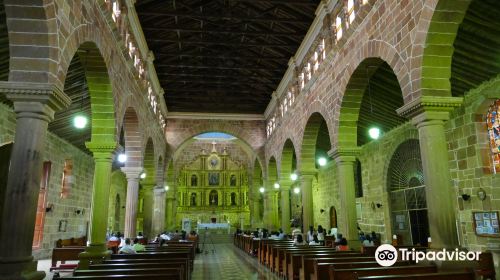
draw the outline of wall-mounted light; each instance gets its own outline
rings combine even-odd
[[[379,208],[383,207],[382,206],[382,204],[378,203],[376,203],[376,207]]]
[[[54,210],[54,206],[51,202],[51,204],[48,204],[46,208],[45,207],[46,213],[51,212]]]
[[[327,163],[327,159],[325,157],[322,157],[318,158],[317,162],[319,166],[325,166]]]
[[[145,179],[146,177],[146,173],[144,172],[143,171],[140,175],[140,179]]]
[[[290,176],[290,178],[292,181],[296,181],[298,179],[298,175],[296,173],[292,173]]]
[[[322,214],[326,211],[324,209],[320,209],[320,213]]]
[[[381,134],[381,132],[379,128],[377,127],[371,127],[368,131],[370,138],[375,139],[373,140],[379,139],[379,138]]]
[[[117,156],[119,157],[117,158],[120,163],[125,163],[127,160],[127,155],[125,153],[121,153]]]
[[[165,185],[164,188],[165,191],[168,191],[169,190],[169,186],[167,185]]]
[[[74,215],[84,215],[85,211],[85,209],[76,209],[74,213],[76,214]]]
[[[275,189],[279,189],[280,187],[279,183],[274,183],[274,187]]]
[[[462,194],[461,196],[464,201],[469,201],[471,197],[470,195],[466,194]]]
[[[264,193],[265,189],[264,187],[260,187],[259,190],[260,193]]]
[[[300,188],[299,187],[295,187],[293,190],[293,191],[295,194],[299,194],[300,192]]]
[[[74,127],[78,129],[82,129],[86,127],[88,123],[88,118],[86,116],[82,115],[76,115],[73,119],[73,123]]]

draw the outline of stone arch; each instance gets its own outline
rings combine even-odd
[[[144,149],[143,155],[143,164],[144,172],[146,173],[146,177],[144,180],[145,182],[154,184],[155,183],[156,175],[156,168],[154,144],[153,143],[152,138],[148,138]]]
[[[290,175],[295,171],[294,168],[297,168],[296,157],[296,151],[295,146],[291,139],[289,137],[285,142],[282,149],[280,163],[280,181],[286,181],[291,180]]]
[[[136,110],[132,107],[128,107],[125,112],[122,122],[123,126],[125,145],[125,152],[127,156],[127,160],[125,165],[128,167],[141,167],[143,163],[142,142],[143,144],[143,132],[139,125],[139,119]]]
[[[355,69],[351,74],[341,99],[338,113],[335,138],[334,142],[336,147],[353,147],[364,144],[365,140],[361,141],[359,128],[361,123],[367,123],[366,118],[361,114],[363,109],[367,110],[364,101],[365,96],[369,97],[369,104],[371,117],[383,125],[385,129],[390,129],[402,123],[405,120],[396,113],[396,109],[404,105],[400,80],[397,73],[392,69],[389,62],[379,57],[368,57],[357,64]],[[381,96],[385,97],[383,90],[391,92],[386,103],[378,100],[376,95],[380,92]],[[381,83],[376,80],[380,80],[386,85],[390,83],[391,87],[383,88],[376,85]],[[375,114],[373,108],[373,102],[381,108],[375,108]],[[400,69],[405,67],[399,65]],[[395,76],[397,82],[393,81]],[[368,96],[366,91],[369,92]]]
[[[268,163],[267,172],[267,178],[268,186],[266,186],[270,189],[273,188],[274,182],[275,184],[278,180],[278,174],[277,163],[275,157],[271,157]]]
[[[417,30],[427,30],[425,36],[416,36],[416,38],[422,38],[421,41],[416,41],[413,51],[416,52],[417,47],[421,48],[424,44],[422,59],[421,62],[420,79],[412,78],[421,84],[415,84],[414,89],[419,91],[414,95],[421,96],[427,95],[434,96],[451,96],[451,62],[454,50],[454,44],[460,24],[463,20],[466,12],[472,0],[457,1],[451,0],[440,0],[438,1],[430,0],[425,2],[424,10],[417,26]],[[423,33],[425,31],[418,31]]]
[[[54,1],[34,0],[23,1],[9,0],[5,0],[4,3],[7,20],[10,53],[23,54],[21,55],[11,55],[9,61],[9,81],[22,82],[52,83],[57,81],[56,72],[58,57],[57,49],[59,48],[58,43],[53,37],[58,35],[57,21],[55,18],[57,14]],[[29,75],[26,75],[26,62],[29,60],[32,65],[38,65],[38,68],[29,68]],[[40,56],[40,52],[46,54],[45,56]]]
[[[326,128],[327,136],[328,143],[330,142],[330,135],[328,127],[328,124],[323,116],[319,113],[314,113],[310,115],[306,125],[304,129],[300,154],[299,168],[301,174],[307,174],[314,173],[316,169],[316,158],[318,139],[322,138],[324,137],[318,137],[320,132],[322,128],[322,124],[327,125],[323,130]],[[327,152],[331,149],[331,144],[328,144],[330,147],[324,147],[329,150],[323,152]]]

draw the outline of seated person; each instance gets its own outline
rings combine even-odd
[[[144,237],[142,232],[139,232],[137,236],[138,239],[143,239]]]
[[[164,240],[171,240],[171,237],[166,233],[168,232],[163,232],[160,236],[161,239]]]
[[[295,241],[294,242],[294,246],[303,246],[308,244],[303,240],[303,238],[302,234],[298,234],[296,237]]]
[[[342,234],[338,233],[336,238],[334,242],[334,244],[335,246],[340,244],[341,240],[342,240],[343,236]]]
[[[126,245],[124,235],[120,235],[119,237],[120,239],[120,243],[119,247],[122,247]]]
[[[281,228],[280,230],[279,228],[279,232],[278,239],[282,240],[286,239],[286,236]]]
[[[349,249],[348,245],[347,244],[347,240],[345,238],[341,238],[343,239],[338,243],[340,244],[336,246],[336,250],[339,251],[348,251]]]
[[[153,241],[155,243],[159,243],[161,239],[160,234],[158,234]]]
[[[372,242],[371,236],[367,234],[365,237],[365,238],[362,243],[363,246],[367,247],[371,247],[375,246],[373,240]]]
[[[320,245],[320,243],[318,239],[317,234],[313,234],[312,240],[309,243],[309,245]]]
[[[133,248],[135,252],[138,252],[145,251],[145,246],[141,244],[140,243],[138,238],[136,238],[135,237],[134,242]]]
[[[120,241],[119,234],[119,233],[112,235],[109,239],[108,241]]]
[[[297,228],[293,229],[292,234],[292,238],[295,239],[297,235],[302,234],[300,229],[299,227],[295,227]]]
[[[121,247],[121,249],[119,251],[120,254],[136,254],[136,252],[131,244],[131,240],[128,238],[126,238],[125,241],[125,245]]]

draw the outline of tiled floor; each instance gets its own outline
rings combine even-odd
[[[259,264],[257,260],[234,246],[233,244],[215,244],[215,253],[210,252],[207,254],[203,253],[197,255],[194,264],[194,268],[192,280],[237,280],[278,279],[269,269]]]

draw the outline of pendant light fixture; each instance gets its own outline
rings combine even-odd
[[[73,126],[78,129],[85,129],[88,123],[88,117],[84,114],[83,110],[83,106],[85,87],[85,82],[86,81],[82,82],[82,88],[80,104],[80,111],[74,116],[73,121]],[[85,51],[85,59],[84,57],[83,62],[84,80],[85,80],[86,59],[87,54],[88,56],[88,51]]]
[[[369,67],[373,67],[368,65],[366,69],[368,81],[368,90],[370,105],[370,114],[373,120],[373,108],[371,92],[371,82],[370,80],[371,76],[368,70]],[[371,139],[376,140],[380,138],[381,132],[380,128],[376,127],[377,126],[373,126],[368,129],[368,134]]]

